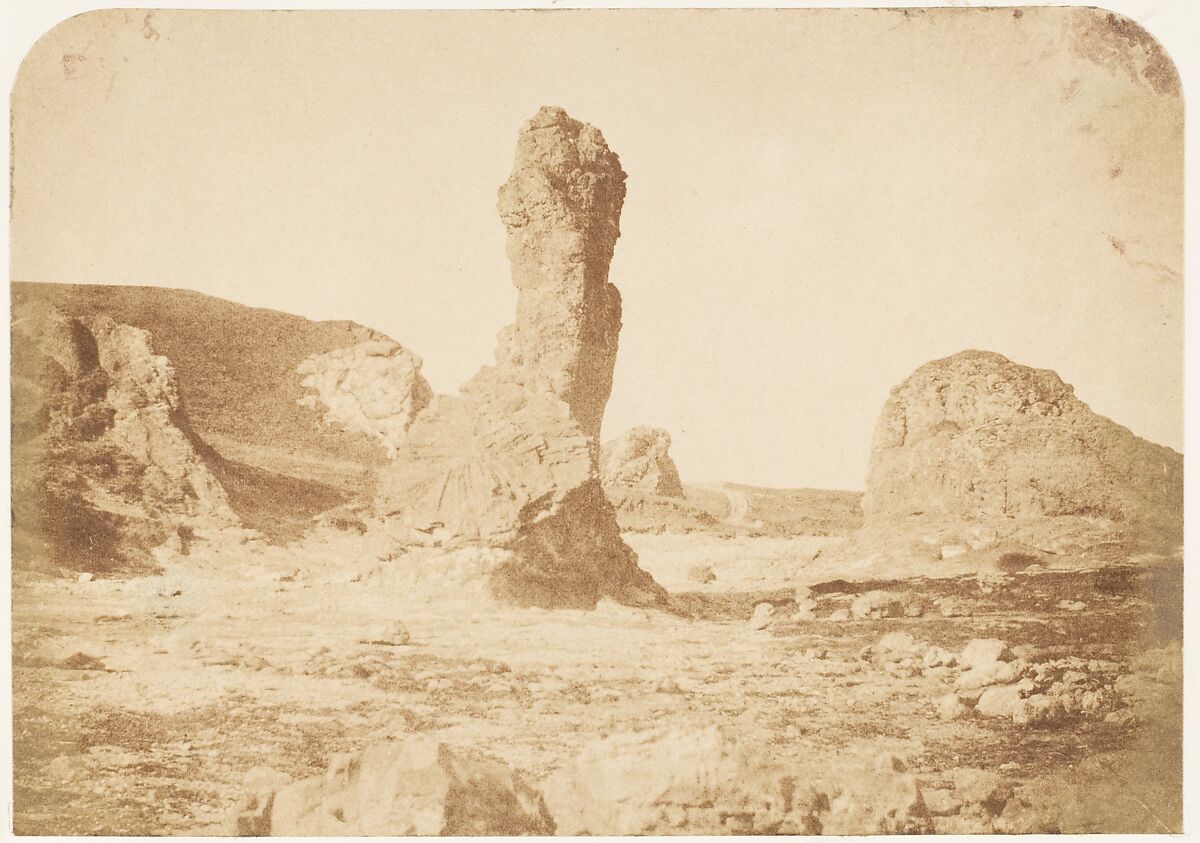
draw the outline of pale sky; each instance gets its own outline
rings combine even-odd
[[[435,391],[452,392],[493,357],[496,331],[513,319],[514,304],[495,192],[509,174],[517,130],[541,105],[558,105],[600,128],[630,176],[611,278],[623,293],[625,316],[605,438],[642,423],[668,429],[684,481],[735,481],[768,485],[861,489],[874,423],[889,390],[924,362],[971,347],[996,351],[1024,364],[1055,369],[1092,408],[1156,442],[1182,450],[1182,103],[1167,72],[1142,73],[1146,52],[1098,12],[1043,9],[912,13],[865,10],[298,13],[105,11],[68,19],[34,46],[14,89],[13,279],[28,281],[150,284],[185,288],[320,319],[351,319],[384,331],[420,355]]]

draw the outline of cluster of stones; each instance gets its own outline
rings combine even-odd
[[[882,834],[992,830],[1014,792],[994,773],[968,768],[949,770],[934,787],[923,783],[900,758],[887,752],[875,757],[859,754],[813,769],[798,765],[795,769],[758,760],[725,728],[625,731],[594,741],[537,787],[529,778],[497,762],[420,735],[372,746],[357,753],[334,756],[325,774],[294,782],[273,770],[256,769],[246,776],[246,797],[231,820],[238,835],[503,834],[613,835],[718,834]]]

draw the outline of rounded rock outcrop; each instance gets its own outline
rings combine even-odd
[[[612,497],[633,493],[638,493],[679,498],[685,497],[679,473],[669,453],[672,439],[666,430],[647,427],[635,427],[603,446],[601,457],[601,476],[605,490]]]
[[[1174,523],[1182,515],[1182,455],[1140,438],[1127,429],[1091,411],[1055,372],[1019,365],[996,353],[966,351],[922,366],[892,391],[883,409],[874,437],[863,508],[868,525],[925,514],[973,521],[1074,516],[1132,523]]]

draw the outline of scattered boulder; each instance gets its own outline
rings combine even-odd
[[[270,789],[255,785],[234,817],[237,835],[314,836],[549,835],[556,828],[535,785],[500,763],[457,750],[426,736],[411,736],[402,741],[376,744],[358,752],[332,756],[325,774]]]
[[[975,706],[975,710],[984,716],[1013,718],[1014,714],[1021,708],[1023,700],[1022,694],[1026,689],[1017,684],[988,687],[984,689]]]
[[[964,671],[955,682],[956,689],[973,690],[1014,681],[1025,667],[1023,662],[1015,661],[1005,642],[997,639],[972,639],[964,648],[957,661]]]
[[[874,648],[876,653],[909,656],[917,652],[919,647],[912,635],[906,632],[892,632],[883,636]]]
[[[57,637],[58,636],[30,641],[14,641],[13,664],[28,667],[56,668],[66,670],[93,671],[103,671],[107,669],[102,656],[96,654],[96,643],[75,636]]]
[[[973,639],[965,645],[959,659],[960,663],[967,669],[973,669],[986,667],[997,661],[1006,661],[1012,658],[1006,642],[998,639]]]
[[[47,776],[57,782],[70,782],[83,777],[88,773],[84,758],[78,755],[62,755],[54,758],[47,766],[45,771]]]
[[[442,547],[481,546],[503,551],[483,573],[492,597],[518,605],[593,607],[602,596],[637,605],[665,601],[666,594],[637,564],[636,554],[622,541],[615,513],[600,484],[598,433],[611,386],[620,322],[620,295],[607,276],[617,237],[627,175],[597,129],[570,118],[561,108],[544,108],[520,131],[512,176],[500,190],[498,210],[508,232],[508,252],[518,296],[516,323],[501,332],[495,367],[485,367],[454,396],[436,396],[413,420],[397,448],[396,458],[380,472],[374,509],[401,543],[419,544],[440,529]]]
[[[688,568],[687,577],[689,581],[705,584],[716,580],[716,575],[711,565],[693,565]]]
[[[810,597],[802,597],[797,600],[796,605],[796,610],[790,618],[794,621],[808,621],[816,619],[816,613],[817,601]]]
[[[806,585],[800,585],[795,588],[794,595],[796,610],[792,616],[792,621],[807,621],[816,619],[816,610],[818,603],[814,596],[811,588]]]
[[[970,610],[968,604],[963,600],[959,598],[951,596],[947,596],[938,601],[937,605],[940,613],[945,617],[964,617],[970,615]]]
[[[957,655],[937,645],[928,648],[923,655],[923,661],[926,666],[931,668],[944,666],[949,667],[955,666],[958,662]]]
[[[750,629],[755,630],[760,630],[765,629],[772,623],[775,613],[775,608],[771,603],[763,602],[756,605],[753,614],[748,623]]]
[[[381,624],[373,628],[361,639],[361,643],[391,646],[401,646],[410,643],[411,636],[407,628],[402,622],[394,621]]]
[[[960,700],[956,694],[948,694],[941,697],[937,700],[936,708],[939,718],[943,720],[953,720],[962,719],[970,716],[971,709]]]

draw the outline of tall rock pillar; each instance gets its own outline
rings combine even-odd
[[[443,551],[486,549],[480,563],[490,595],[509,603],[549,606],[593,606],[602,596],[636,604],[661,603],[667,595],[638,565],[636,555],[622,540],[613,507],[600,486],[598,434],[611,388],[620,322],[620,295],[607,278],[625,192],[625,174],[598,130],[570,118],[561,108],[543,108],[520,132],[512,176],[500,190],[499,211],[506,228],[513,279],[519,291],[516,322],[501,332],[495,367],[485,367],[454,396],[438,396],[412,421],[393,461],[380,475],[375,512],[419,544],[422,535],[432,537]],[[440,565],[437,553],[425,561]]]
[[[502,333],[496,363],[536,388],[546,388],[565,401],[586,435],[598,439],[605,406],[610,395],[621,321],[620,291],[607,280],[625,195],[625,172],[598,129],[573,119],[560,108],[543,107],[519,134],[512,176],[499,190],[499,213],[508,233],[507,249],[514,283],[519,291],[516,321]]]

